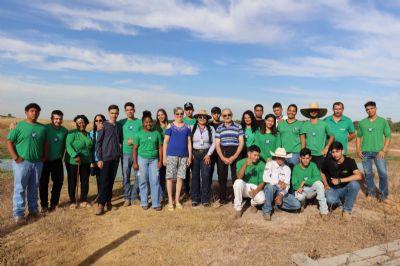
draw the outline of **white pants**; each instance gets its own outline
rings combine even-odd
[[[251,198],[251,205],[254,206],[264,204],[265,200],[265,196],[263,190],[257,193],[255,197],[253,199],[249,194],[249,193],[252,189],[256,189],[257,187],[256,185],[247,183],[245,182],[241,179],[236,179],[236,180],[233,186],[234,194],[235,198],[234,199],[234,207],[236,211],[241,211],[243,206],[242,207],[243,198]]]
[[[296,191],[295,194],[296,199],[298,199],[302,204],[304,203],[306,199],[311,199],[315,197],[315,195],[319,203],[320,209],[320,213],[323,214],[327,214],[328,212],[328,208],[325,196],[325,189],[323,183],[320,181],[315,181],[312,186],[306,186],[303,188],[303,192],[301,194]]]

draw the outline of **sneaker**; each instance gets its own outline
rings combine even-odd
[[[43,214],[44,214],[50,210],[46,207],[42,207],[40,212]]]
[[[267,221],[271,221],[272,220],[271,217],[271,213],[264,213],[263,216],[264,220]]]
[[[351,219],[351,214],[352,213],[348,212],[343,211],[342,214],[342,219],[347,222],[349,222]]]
[[[149,209],[148,205],[144,205],[146,206],[142,206],[140,207],[144,210],[148,210]]]
[[[242,217],[242,211],[237,211],[236,209],[234,216],[235,219],[238,219]]]
[[[139,206],[140,204],[140,200],[139,199],[135,199],[135,201],[134,199],[132,203],[131,201],[131,205]]]
[[[258,210],[257,207],[253,206],[250,207],[250,212],[253,213],[257,213]]]
[[[48,210],[48,212],[52,212],[56,211],[57,207],[58,206],[51,206]]]
[[[28,220],[32,219],[33,220],[39,219],[40,217],[39,211],[38,213],[37,211],[35,212],[29,213],[27,217]]]
[[[202,203],[202,206],[207,208],[211,206],[210,203]]]
[[[104,206],[100,204],[99,204],[95,214],[98,215],[103,215],[104,213]]]
[[[19,216],[14,218],[16,224],[22,226],[20,225],[24,225],[26,224],[26,220],[25,217]]]
[[[194,202],[193,201],[191,205],[193,209],[194,208],[195,208],[199,206],[199,203]]]
[[[156,211],[161,211],[162,209],[162,207],[160,206],[153,209]]]
[[[107,202],[106,205],[106,210],[109,211],[113,211],[117,210],[117,207],[113,206],[111,202]]]
[[[131,201],[129,200],[125,200],[123,206],[123,207],[127,207],[131,205]]]
[[[82,208],[92,207],[91,206],[91,204],[90,203],[85,201],[86,202],[81,202],[79,206]]]

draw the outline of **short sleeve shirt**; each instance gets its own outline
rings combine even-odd
[[[134,136],[138,132],[142,129],[142,124],[141,120],[137,119],[137,118],[130,120],[126,118],[125,119],[119,120],[117,123],[122,126],[123,143],[122,148],[122,152],[125,154],[131,154],[132,152],[133,147],[132,145],[128,145],[128,141],[129,139],[133,140]]]
[[[183,118],[183,122],[187,124],[189,126],[191,126],[195,124],[196,123],[196,119],[187,117],[186,116]]]
[[[188,151],[188,137],[190,137],[190,128],[185,123],[182,127],[178,127],[173,123],[171,123],[169,128],[166,129],[166,135],[170,136],[170,138],[167,149],[167,156],[187,157],[189,156]]]
[[[337,123],[334,119],[332,115],[325,118],[324,121],[327,122],[327,123],[331,130],[334,135],[336,141],[338,141],[342,144],[344,149],[344,153],[347,154],[348,148],[348,134],[350,133],[354,133],[355,131],[354,125],[351,119],[345,116],[342,116],[340,120]]]
[[[225,147],[228,146],[238,146],[239,144],[239,137],[243,136],[244,134],[241,126],[234,122],[232,122],[231,125],[227,126],[223,123],[217,128],[215,137],[216,139],[220,139],[220,145]]]
[[[62,159],[64,150],[66,137],[68,133],[68,131],[65,127],[61,126],[59,129],[55,129],[52,125],[53,124],[47,124],[46,126],[45,124],[46,130],[46,136],[47,140],[49,143],[49,151],[48,160],[51,161],[55,160]]]
[[[301,183],[304,181],[306,186],[311,186],[317,181],[322,180],[322,178],[319,170],[315,163],[311,162],[308,166],[309,167],[304,168],[299,164],[295,165],[293,170],[291,179],[293,188],[295,190],[299,189]]]
[[[384,138],[391,138],[391,134],[390,127],[388,121],[378,116],[374,121],[370,121],[368,117],[359,122],[357,136],[362,139],[362,143],[361,148],[363,152],[378,152],[383,149],[384,143]]]
[[[11,129],[6,139],[13,142],[15,148],[18,155],[27,161],[34,162],[40,161],[43,155],[44,151],[44,145],[46,141],[46,130],[45,126],[39,123],[35,123],[31,124],[26,121],[21,121],[17,123],[17,124],[15,129]]]
[[[350,176],[353,175],[353,172],[358,169],[357,165],[354,159],[345,156],[343,163],[339,164],[334,160],[333,159],[329,159],[325,160],[325,161],[322,168],[322,172],[326,175],[329,186],[333,187],[334,188],[340,188],[346,186],[347,183],[342,183],[337,185],[333,185],[331,181],[331,178],[345,178]]]
[[[264,134],[259,131],[257,131],[255,138],[255,144],[259,147],[261,151],[260,156],[261,157],[266,160],[267,159],[272,157],[271,153],[269,152],[274,152],[276,149],[278,143],[278,139],[276,135],[274,135],[271,133],[266,133]]]
[[[158,158],[159,146],[163,145],[162,144],[162,139],[161,134],[157,131],[156,130],[150,131],[141,130],[134,136],[133,143],[136,146],[138,146],[138,155],[142,157],[147,159],[151,159]]]
[[[253,184],[258,186],[259,184],[264,182],[263,179],[263,175],[265,167],[265,163],[260,160],[256,163],[246,167],[245,174],[243,180],[245,182],[251,184]],[[247,159],[248,158],[246,158],[239,160],[236,164],[236,169],[237,173],[238,173],[242,166],[246,163]]]
[[[322,151],[324,148],[326,144],[327,137],[332,136],[333,134],[330,129],[328,125],[325,121],[320,120],[315,124],[313,124],[309,121],[304,122],[304,123],[301,130],[301,134],[305,134],[306,136],[306,147],[312,151],[312,155],[315,156],[322,156]]]
[[[289,153],[299,153],[301,149],[300,133],[302,128],[303,122],[297,120],[289,124],[287,120],[285,120],[280,123],[279,122],[278,132],[280,137],[280,141],[279,146],[285,148],[285,150]]]
[[[255,144],[255,136],[258,131],[259,130],[257,130],[253,132],[252,128],[246,128],[244,131],[244,136],[246,147],[249,147]]]

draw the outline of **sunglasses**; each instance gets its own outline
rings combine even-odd
[[[95,122],[103,122],[103,120],[95,120]]]
[[[231,117],[233,115],[231,114],[223,114],[222,117]]]
[[[175,115],[179,116],[183,116],[183,113],[179,112],[181,113],[175,113]]]
[[[200,115],[199,114],[198,119],[207,119],[207,116]]]

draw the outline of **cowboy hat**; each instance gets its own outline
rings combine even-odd
[[[310,104],[308,108],[304,108],[300,110],[302,115],[306,117],[307,118],[311,118],[310,113],[311,110],[315,110],[318,111],[318,118],[320,118],[324,117],[327,113],[328,110],[325,108],[320,108],[318,103],[314,102]]]
[[[207,120],[210,120],[211,118],[211,117],[207,112],[205,109],[200,109],[197,114],[194,115],[194,118],[197,119],[198,117],[198,116],[202,115],[207,117]]]
[[[284,149],[286,148],[280,148],[280,147],[276,149],[275,152],[270,151],[270,152],[273,157],[286,158],[284,159],[288,158],[292,158],[292,154],[287,154],[286,150]]]

